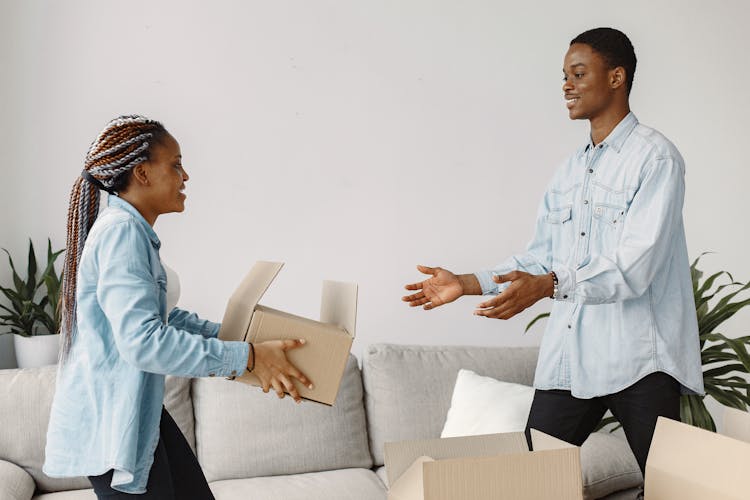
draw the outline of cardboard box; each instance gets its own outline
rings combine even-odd
[[[750,414],[727,408],[724,423],[726,435],[722,435],[659,416],[646,465],[645,500],[750,500],[750,485],[747,481],[747,476],[750,471],[750,444],[746,441],[750,436]]]
[[[257,304],[283,266],[283,263],[267,262],[257,262],[250,271],[230,298],[226,309],[219,334],[220,339],[257,343],[269,340],[290,339],[304,339],[308,342],[302,347],[286,352],[288,359],[310,379],[315,387],[311,390],[293,379],[301,397],[329,405],[334,404],[355,334],[357,302],[357,284],[324,280],[321,303],[320,321],[315,321]],[[237,381],[257,386],[261,385],[259,379],[253,374],[246,371],[243,375],[236,377]]]
[[[494,500],[501,499],[524,500],[583,500],[583,488],[579,448],[532,429],[532,440],[535,451],[529,451],[523,432],[390,443],[385,444],[385,464],[389,485],[388,500]]]

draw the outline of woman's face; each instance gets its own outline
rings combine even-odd
[[[189,178],[182,165],[182,157],[179,144],[171,135],[167,135],[159,144],[155,144],[151,150],[151,159],[143,165],[147,175],[148,181],[144,194],[151,213],[157,216],[164,213],[183,212],[186,197],[184,193],[185,183]]]

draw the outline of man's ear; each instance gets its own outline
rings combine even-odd
[[[141,185],[148,185],[149,181],[148,170],[145,162],[139,164],[134,167],[131,177],[131,182],[136,182]]]
[[[610,87],[615,90],[622,86],[626,85],[626,71],[622,66],[618,66],[611,70],[610,71]]]

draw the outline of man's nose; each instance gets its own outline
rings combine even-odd
[[[565,80],[563,83],[562,88],[563,92],[567,93],[568,91],[573,90],[574,87],[570,81],[571,80]]]

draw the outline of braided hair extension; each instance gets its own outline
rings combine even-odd
[[[125,190],[129,183],[133,167],[149,160],[152,146],[161,143],[168,133],[161,123],[136,115],[124,115],[110,121],[89,147],[85,160],[83,172],[75,181],[71,191],[67,223],[67,237],[61,298],[61,324],[62,344],[60,363],[64,362],[69,353],[76,328],[76,296],[77,274],[81,256],[87,236],[98,215],[100,200],[100,189],[112,193],[117,193]]]

